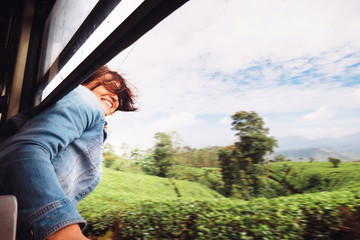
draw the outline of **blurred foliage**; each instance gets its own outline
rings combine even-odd
[[[259,117],[257,113],[252,111],[248,112],[244,111],[240,111],[231,116],[233,120],[232,125],[232,130],[236,131],[236,135],[239,141],[235,142],[235,146],[239,153],[242,153],[239,157],[239,161],[244,161],[244,163],[247,163],[246,159],[251,159],[251,164],[262,164],[264,161],[264,156],[269,153],[272,153],[274,147],[277,147],[277,141],[272,137],[267,136],[269,133],[269,129],[264,127],[265,123],[261,117]],[[246,166],[241,168],[246,169]]]
[[[170,176],[175,179],[181,180],[185,180],[193,182],[197,182],[211,189],[215,190],[220,193],[223,194],[224,184],[222,180],[221,168],[208,168],[188,167],[186,166],[174,165],[170,171]]]
[[[236,176],[235,171],[239,171],[237,163],[237,159],[235,154],[236,152],[234,151],[235,147],[234,146],[230,146],[224,148],[220,150],[218,154],[221,168],[223,183],[224,181],[224,196],[229,197],[233,194],[233,190]]]
[[[330,157],[329,156],[328,161],[332,163],[334,167],[338,167],[339,163],[340,165],[341,160],[338,158]]]
[[[240,111],[231,116],[233,120],[232,125],[232,130],[235,130],[238,138],[234,145],[229,146],[222,149],[218,153],[220,165],[222,170],[222,176],[224,184],[224,195],[228,197],[233,196],[243,199],[248,199],[261,196],[269,197],[273,195],[271,191],[270,186],[264,178],[266,175],[266,169],[264,168],[265,158],[265,154],[272,153],[273,148],[277,146],[277,141],[272,137],[267,136],[269,132],[269,129],[264,127],[265,124],[263,120],[257,113],[253,112]]]
[[[170,135],[162,132],[159,132],[155,134],[155,138],[157,141],[154,148],[153,157],[153,164],[157,171],[156,170],[156,175],[160,177],[167,177],[170,170],[171,165],[174,163],[174,152],[172,140]]]
[[[250,157],[245,158],[235,146],[208,148],[204,150],[187,148],[185,152],[176,143],[172,148],[173,158],[167,173],[168,178],[150,176],[145,174],[156,175],[158,168],[155,164],[154,151],[143,151],[135,148],[129,155],[129,160],[115,155],[112,145],[105,145],[103,153],[104,159],[103,177],[99,186],[79,204],[78,208],[81,214],[89,223],[85,233],[92,239],[241,239],[360,239],[360,162],[342,163],[341,168],[334,168],[331,162],[289,162],[280,161],[268,164],[256,162]],[[197,153],[203,156],[200,160],[186,159],[186,155]],[[221,165],[214,165],[209,153],[216,153]],[[222,196],[232,196],[231,200]],[[250,199],[248,201],[238,199]],[[195,163],[196,167],[190,165]]]
[[[285,156],[282,154],[278,154],[280,155],[276,155],[274,158],[274,161],[277,162],[283,162],[287,160]]]
[[[203,148],[198,149],[189,147],[190,146],[186,146],[181,148],[180,148],[175,156],[176,158],[176,162],[178,165],[195,167],[199,168],[200,167],[219,167],[218,154],[219,150],[223,147],[215,146]]]
[[[358,189],[354,190],[299,195],[271,199],[259,198],[248,201],[221,199],[202,200],[196,199],[191,200],[180,198],[152,199],[134,198],[116,204],[107,200],[94,199],[90,204],[80,210],[88,221],[88,235],[93,238],[107,234],[113,239],[359,239],[360,213],[360,193]]]

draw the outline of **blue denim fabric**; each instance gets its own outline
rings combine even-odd
[[[4,141],[0,145],[0,195],[10,194],[16,196],[18,201],[18,239],[37,239],[46,239],[49,235],[66,226],[77,223],[84,227],[86,223],[76,209],[76,204],[97,186],[100,180],[102,159],[101,150],[105,136],[104,131],[105,120],[104,111],[95,94],[83,86],[79,86],[66,96],[51,107],[29,120],[17,133]]]

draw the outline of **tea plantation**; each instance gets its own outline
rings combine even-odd
[[[82,215],[88,222],[86,233],[90,239],[275,239],[360,239],[360,164],[354,163],[341,163],[339,168],[332,167],[330,163],[311,163],[281,162],[268,165],[269,173],[266,180],[271,181],[274,187],[280,189],[286,196],[271,198],[257,198],[247,201],[224,198],[217,192],[197,183],[116,171],[104,168],[104,172],[102,181],[98,188],[81,202],[78,208]],[[286,191],[290,185],[295,192]],[[309,179],[316,179],[309,185]],[[314,174],[318,177],[310,177]]]

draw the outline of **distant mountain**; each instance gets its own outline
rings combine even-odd
[[[355,134],[342,137],[333,138],[310,139],[303,137],[297,136],[293,136],[283,137],[277,138],[279,147],[274,151],[281,151],[289,149],[318,148],[325,148],[332,149],[338,152],[344,152],[356,154],[360,154],[360,133]]]
[[[291,159],[293,161],[309,161],[309,157],[313,157],[316,161],[328,161],[328,157],[333,157],[341,159],[341,161],[345,162],[352,161],[360,159],[360,154],[345,152],[339,152],[333,149],[325,148],[296,148],[298,149],[279,150],[277,151],[273,154],[268,157],[272,160],[276,155],[283,154],[287,159]]]

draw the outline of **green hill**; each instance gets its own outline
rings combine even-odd
[[[224,198],[221,194],[201,184],[182,180],[177,180],[146,175],[116,171],[108,168],[103,168],[103,174],[101,182],[97,188],[80,203],[80,208],[95,199],[104,201],[117,202],[145,199],[171,199],[180,197],[186,199],[201,199]]]
[[[114,219],[122,209],[131,206],[140,202],[146,202],[170,200],[175,200],[180,199],[186,201],[220,199],[226,199],[220,194],[199,183],[182,180],[177,180],[146,175],[117,171],[107,168],[103,168],[103,175],[99,186],[83,200],[78,204],[78,209],[81,214],[89,223],[91,233],[98,232],[103,233],[102,230],[106,229],[113,224]]]
[[[272,188],[277,190],[278,195],[287,195],[297,193],[304,193],[326,191],[333,191],[343,189],[356,188],[360,188],[360,163],[347,162],[343,162],[336,168],[329,162],[315,162],[311,163],[307,162],[279,162],[266,165],[268,166],[270,172],[267,179],[272,186]]]

